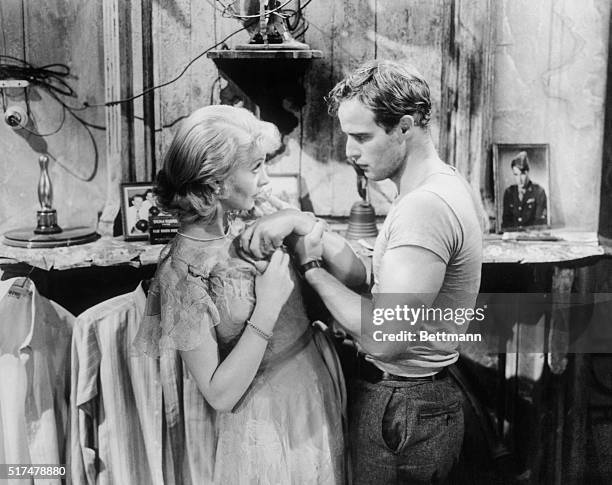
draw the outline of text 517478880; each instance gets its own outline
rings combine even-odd
[[[0,479],[43,479],[66,478],[66,465],[48,464],[29,464],[25,465],[19,464],[0,464]]]

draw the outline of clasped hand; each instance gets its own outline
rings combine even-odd
[[[264,259],[268,257],[286,241],[300,265],[315,259],[321,259],[323,254],[322,237],[326,227],[324,222],[316,219],[311,215],[292,209],[285,209],[260,218],[248,227],[240,237],[240,245],[242,250],[250,254],[257,259]]]

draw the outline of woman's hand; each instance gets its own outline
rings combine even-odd
[[[274,252],[266,270],[263,274],[256,277],[255,286],[256,308],[251,319],[259,326],[265,326],[267,330],[271,331],[275,324],[281,309],[290,295],[294,287],[294,283],[291,277],[289,266],[290,260],[289,255],[278,248]],[[259,315],[260,311],[267,314],[260,319]]]
[[[251,384],[260,365],[268,344],[267,339],[255,331],[244,332],[227,357],[222,362],[219,358],[215,329],[209,326],[203,336],[203,343],[193,350],[181,351],[181,356],[190,372],[194,377],[200,391],[210,405],[219,411],[231,411]],[[286,301],[294,286],[289,270],[289,256],[280,250],[276,250],[273,255],[266,271],[260,276],[256,277],[255,286],[256,305],[250,320],[256,327],[266,333],[272,333],[282,307]]]

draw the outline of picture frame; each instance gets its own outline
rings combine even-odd
[[[141,182],[139,183],[121,183],[121,203],[122,221],[124,238],[126,241],[149,240],[149,220],[150,208],[157,206],[153,192],[154,182]]]
[[[268,176],[270,180],[270,186],[271,194],[294,207],[301,209],[301,200],[300,179],[298,174],[284,173],[270,173]]]
[[[494,143],[492,149],[494,188],[496,207],[496,229],[497,233],[520,231],[536,231],[549,228],[551,224],[550,203],[550,152],[548,144],[518,144]]]

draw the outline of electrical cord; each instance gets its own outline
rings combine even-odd
[[[64,120],[62,121],[62,125],[64,124],[66,111],[83,126],[89,137],[94,153],[94,165],[90,175],[85,177],[78,174],[69,168],[50,153],[48,153],[58,165],[62,167],[67,172],[81,181],[88,182],[92,181],[96,175],[99,163],[99,156],[98,147],[94,136],[90,128],[101,130],[107,129],[103,126],[97,125],[86,121],[76,114],[58,97],[56,93],[52,91],[47,91],[62,107],[64,114]],[[38,136],[50,136],[50,134],[43,135],[38,133]],[[27,110],[31,111],[29,105]]]
[[[223,18],[232,18],[236,19],[236,12],[233,5],[235,1],[230,4],[225,4],[220,0],[207,0],[207,2],[212,8],[218,12],[220,12]],[[219,9],[216,5],[217,2],[222,5],[224,9]]]
[[[129,102],[139,98],[153,91],[169,85],[175,82],[182,77],[191,65],[210,51],[223,44],[233,36],[246,29],[246,27],[243,27],[233,32],[220,41],[205,50],[191,60],[175,78],[163,83],[149,88],[136,95],[124,99],[98,104],[83,103],[84,106],[89,107],[113,106],[115,105]]]
[[[241,15],[236,13],[234,9],[233,4],[229,5],[225,4],[219,0],[215,0],[219,3],[224,7],[223,10],[219,10],[215,5],[208,1],[208,3],[212,5],[215,10],[220,11],[224,17],[228,18],[232,18],[240,20],[247,20],[259,18],[260,16],[259,14],[249,15]],[[279,12],[287,5],[293,0],[286,0],[283,4],[268,11],[265,13],[268,15]]]
[[[94,167],[92,170],[91,174],[86,177],[82,176],[75,172],[55,157],[54,155],[47,151],[47,155],[52,158],[54,162],[69,174],[81,181],[85,182],[89,182],[93,180],[97,172],[98,164],[98,155],[97,146],[93,143],[94,151]],[[89,133],[90,137],[93,134]]]
[[[32,65],[21,59],[6,55],[0,55],[0,59],[6,59],[15,62],[21,63],[21,65],[3,62],[0,63],[0,79],[23,79],[34,85],[40,85],[49,91],[53,91],[64,96],[76,97],[76,93],[64,79],[70,76],[70,71],[68,66],[64,64],[56,63],[38,67]]]
[[[0,62],[0,79],[24,79],[32,84],[43,87],[62,107],[62,121],[56,129],[48,133],[41,133],[25,128],[27,132],[43,137],[50,136],[59,132],[65,123],[66,111],[86,128],[95,146],[95,140],[89,129],[106,130],[105,126],[95,124],[85,120],[74,112],[82,111],[95,107],[105,107],[130,102],[156,90],[174,83],[184,75],[191,65],[210,51],[223,44],[233,36],[247,28],[243,26],[230,34],[189,61],[178,75],[166,82],[149,88],[136,95],[123,99],[101,103],[92,104],[85,102],[79,107],[68,104],[58,96],[77,97],[76,93],[64,79],[70,77],[70,70],[67,65],[60,63],[54,63],[38,67],[16,57],[4,54],[0,54],[0,58],[14,63]],[[302,11],[313,0],[308,0],[303,4],[298,0],[298,9],[283,9],[292,0],[287,0],[282,4],[269,11],[267,15],[275,13],[287,20],[288,27],[296,37],[305,33],[309,25],[303,16]],[[229,17],[241,20],[246,20],[259,17],[259,15],[253,15],[245,16],[236,14],[233,4],[225,4],[220,0],[215,0],[223,6],[223,10],[219,10],[213,2],[207,0],[214,8],[225,16],[230,12]],[[184,115],[156,130],[171,127],[188,116]],[[137,119],[143,118],[133,116]]]
[[[227,16],[226,12],[229,10],[234,10],[233,5],[228,5],[224,4],[221,0],[206,0],[206,1],[213,9],[222,14],[222,16],[227,18]],[[216,3],[222,4],[223,8],[224,9],[219,9],[216,5]]]
[[[86,177],[80,175],[75,172],[66,166],[50,153],[48,153],[55,161],[55,162],[70,174],[76,178],[80,180],[85,182],[89,182],[93,180],[97,172],[99,163],[99,156],[98,147],[94,136],[89,126],[81,119],[69,110],[67,111],[84,126],[83,127],[86,131],[90,139],[94,154],[94,160],[93,167],[91,171],[91,174]]]
[[[53,92],[49,92],[50,95],[70,113],[72,117],[73,117],[83,125],[92,128],[99,130],[106,130],[105,126],[95,124],[87,121],[82,118],[78,115],[74,113],[75,109],[68,105]]]
[[[50,154],[55,161],[65,170],[72,175],[82,181],[90,181],[96,176],[99,159],[98,148],[91,129],[105,130],[107,127],[88,122],[74,112],[81,111],[94,107],[112,106],[137,99],[157,89],[170,85],[182,77],[191,65],[210,51],[223,44],[232,37],[245,29],[245,27],[241,27],[201,53],[190,61],[177,76],[166,82],[143,91],[139,94],[125,99],[107,102],[102,104],[90,104],[86,102],[80,107],[71,106],[62,100],[59,95],[70,97],[77,97],[76,93],[64,79],[70,76],[70,69],[66,64],[55,63],[39,67],[34,66],[23,59],[4,54],[0,54],[0,79],[24,79],[33,85],[37,85],[45,89],[62,107],[62,121],[56,129],[48,133],[41,133],[24,127],[26,132],[42,137],[46,137],[56,134],[64,126],[66,118],[66,111],[84,127],[91,141],[94,152],[94,167],[90,176],[82,177],[67,167]],[[164,124],[162,128],[171,127],[188,116],[184,115],[179,117],[170,123]],[[32,113],[29,103],[26,98],[27,110]],[[1,60],[7,60],[12,62],[1,62]]]
[[[94,154],[94,166],[90,175],[86,177],[79,175],[49,153],[56,163],[77,179],[87,182],[92,181],[96,174],[99,162],[99,156],[97,144],[90,128],[105,130],[104,126],[96,125],[83,119],[73,112],[80,109],[67,104],[58,96],[77,97],[76,93],[64,79],[70,77],[70,70],[67,65],[58,63],[49,64],[44,66],[36,67],[24,60],[9,55],[1,54],[0,58],[0,79],[26,79],[30,84],[41,87],[62,106],[62,120],[57,128],[47,133],[42,133],[23,127],[26,132],[41,137],[47,137],[58,133],[66,123],[66,111],[84,127],[91,141]],[[33,114],[27,95],[26,104],[28,112]],[[12,62],[1,62],[4,59]],[[3,105],[5,101],[3,96]]]
[[[289,0],[265,13],[268,15],[274,13],[287,21],[287,27],[294,37],[299,37],[304,35],[308,28],[308,24],[303,15],[303,10],[310,4],[312,0],[308,0],[302,5],[300,0],[298,0],[298,5],[296,9],[289,9],[283,8],[292,0]],[[243,15],[237,14],[234,8],[234,2],[231,4],[226,4],[219,0],[206,0],[209,5],[215,10],[221,13],[224,18],[231,18],[244,21],[253,20],[260,17],[260,15]],[[217,3],[221,5],[223,9],[217,8]]]
[[[34,84],[45,88],[71,115],[85,126],[101,130],[107,129],[104,126],[93,124],[76,115],[74,111],[81,111],[95,107],[105,107],[130,102],[158,89],[170,85],[182,77],[193,63],[210,51],[223,44],[233,36],[247,28],[243,26],[201,53],[190,61],[177,76],[166,82],[149,88],[136,95],[123,99],[94,104],[85,102],[79,107],[70,105],[63,101],[57,94],[68,97],[77,97],[76,93],[64,79],[70,76],[70,69],[66,64],[55,63],[40,67],[36,67],[21,59],[7,55],[0,55],[0,59],[5,59],[20,63],[20,65],[0,63],[0,79],[25,79]],[[300,1],[296,10],[288,9],[282,10],[291,0],[288,0],[267,13],[278,13],[286,19],[290,30],[295,31],[295,36],[303,36],[309,26],[303,16],[302,11],[313,0],[307,0],[302,6]],[[250,16],[242,16],[235,14],[233,4],[225,4],[220,0],[215,0],[222,5],[224,14],[229,11],[233,12],[230,16],[237,19],[248,19],[258,17],[258,15]],[[185,117],[180,117],[168,124],[161,128],[171,127]],[[220,11],[211,1],[207,0],[215,9]]]
[[[66,117],[66,109],[62,106],[62,118],[57,128],[52,131],[48,133],[41,133],[37,131],[31,130],[25,126],[23,126],[20,128],[31,134],[41,137],[46,137],[51,136],[59,132],[65,123]],[[30,106],[29,102],[26,102],[27,110],[31,115],[32,120],[34,120],[33,112]]]
[[[153,131],[157,132],[161,132],[164,129],[172,127],[189,116],[189,114],[185,114],[178,117],[176,119],[169,123],[163,124],[162,127],[158,128]],[[137,115],[133,115],[133,118],[137,119],[141,121],[145,121],[143,117]]]

